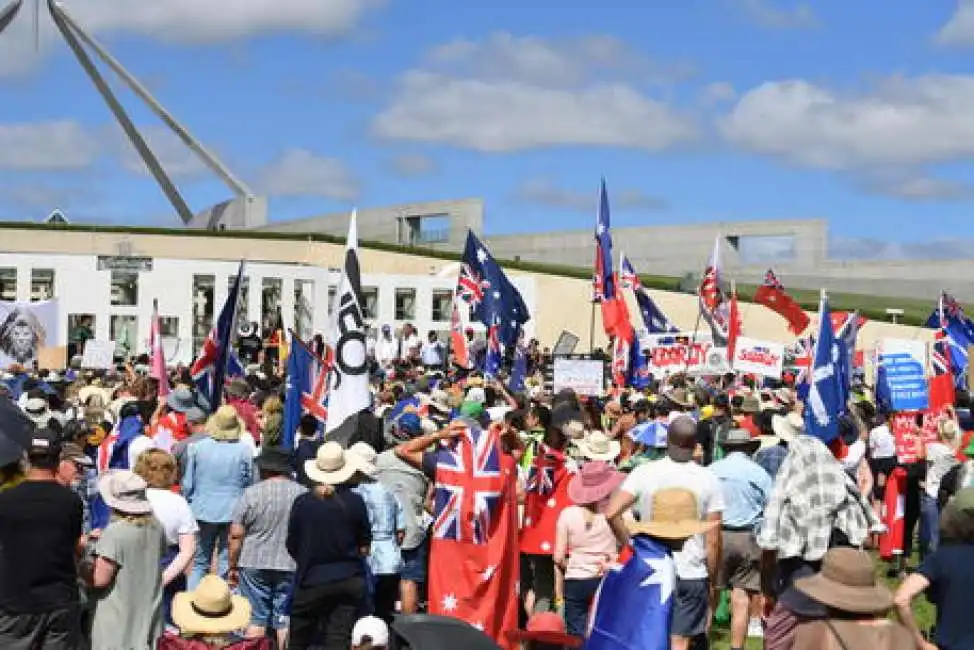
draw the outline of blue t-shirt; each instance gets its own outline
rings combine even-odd
[[[928,600],[935,604],[937,609],[936,633],[934,641],[940,650],[968,650],[974,647],[974,618],[971,614],[970,598],[971,588],[974,583],[974,544],[947,545],[941,547],[924,561],[917,571],[931,583],[927,592]]]

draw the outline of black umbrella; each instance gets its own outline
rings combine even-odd
[[[501,650],[499,646],[483,632],[465,622],[455,618],[434,615],[417,614],[411,615],[397,616],[391,626],[396,638],[392,650],[408,647],[417,650],[455,650],[459,648],[463,650]]]
[[[31,437],[35,428],[33,423],[8,397],[0,397],[0,466],[6,466],[18,460],[29,445]]]

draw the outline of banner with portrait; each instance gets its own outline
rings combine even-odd
[[[59,342],[58,305],[56,299],[36,302],[22,302],[0,301],[0,370],[15,365],[31,366],[37,358],[41,348],[57,346]]]

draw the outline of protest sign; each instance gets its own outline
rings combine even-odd
[[[82,368],[87,369],[110,369],[114,367],[114,358],[116,346],[115,342],[90,339],[85,344],[82,361]]]
[[[879,378],[888,391],[891,409],[898,411],[917,411],[926,409],[929,404],[929,390],[926,375],[926,344],[922,341],[894,339],[885,339],[880,342],[878,352]]]
[[[570,388],[578,395],[597,396],[602,394],[605,388],[604,369],[604,362],[600,360],[555,358],[553,362],[553,392],[558,393],[561,389]]]
[[[742,373],[780,379],[782,375],[784,363],[784,345],[771,342],[757,340],[741,336],[737,341],[734,358],[731,362],[734,371]]]

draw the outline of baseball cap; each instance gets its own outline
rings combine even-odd
[[[31,435],[28,447],[28,456],[36,458],[57,458],[61,455],[62,447],[59,435],[51,429],[45,427],[34,431]]]
[[[387,624],[381,619],[374,616],[366,616],[358,620],[355,624],[353,628],[351,641],[353,645],[361,645],[368,639],[373,646],[389,646],[389,630]]]
[[[68,442],[62,446],[61,456],[61,460],[73,462],[84,467],[93,467],[94,464],[91,458],[85,454],[81,447],[75,443]]]

